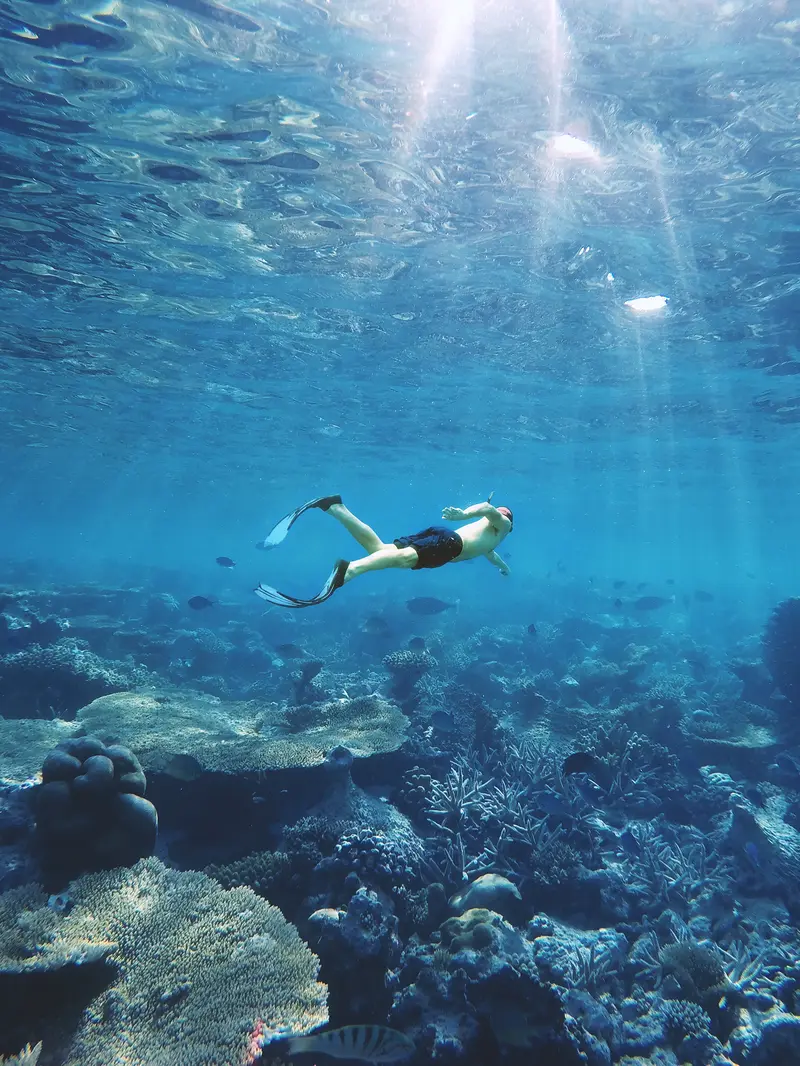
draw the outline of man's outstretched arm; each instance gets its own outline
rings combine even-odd
[[[490,552],[486,553],[485,557],[490,563],[498,568],[503,576],[509,576],[511,572],[509,567],[505,562],[494,550]]]
[[[486,517],[496,529],[507,532],[511,527],[511,521],[489,502],[483,502],[464,509],[453,507],[445,507],[442,512],[442,519],[452,521],[461,521],[473,518]]]

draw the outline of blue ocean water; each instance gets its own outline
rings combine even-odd
[[[520,730],[514,688],[542,670],[571,685],[578,662],[615,661],[610,633],[653,650],[640,696],[662,676],[696,672],[680,699],[685,722],[710,707],[725,727],[726,698],[760,707],[752,689],[730,695],[732,659],[761,664],[761,636],[776,605],[798,595],[800,371],[800,165],[800,7],[792,0],[230,0],[6,0],[0,13],[0,601],[14,630],[51,616],[75,625],[94,653],[220,698],[289,699],[286,676],[228,664],[192,667],[194,632],[207,650],[243,626],[271,649],[295,641],[331,670],[325,693],[342,700],[386,685],[385,657],[421,635],[455,677],[457,652],[482,663],[479,693],[500,726]],[[318,592],[335,562],[364,552],[321,510],[306,513],[274,552],[255,549],[280,517],[308,500],[334,492],[385,541],[440,523],[442,508],[492,501],[513,508],[514,528],[499,550],[512,572],[507,579],[482,560],[434,570],[369,573],[306,612],[267,607],[252,592],[260,581],[302,598]],[[0,689],[0,717],[73,720],[83,698],[43,685],[29,707],[16,684]],[[408,692],[395,692],[416,737],[433,728],[438,756],[414,747],[406,765],[361,772],[372,782],[397,784],[416,758],[449,773],[447,731],[414,720]],[[763,695],[765,723],[791,751],[797,736],[776,723],[791,693]],[[614,717],[624,695],[603,685],[580,703]],[[175,863],[191,869],[241,856],[199,851],[196,841]],[[156,769],[155,802],[177,833],[180,816]],[[148,647],[148,604],[161,595],[172,605]],[[767,845],[737,842],[735,860],[759,869]],[[406,601],[425,595],[448,605],[440,615],[417,615]],[[579,747],[577,727],[554,740],[560,757]],[[524,642],[531,624],[549,648],[537,659]],[[337,999],[338,1022],[393,1020],[347,1012]],[[76,605],[88,587],[101,593],[97,610]],[[587,904],[587,926],[615,918]],[[476,760],[487,781],[498,769],[486,753]],[[562,686],[545,700],[575,710]],[[762,787],[762,763],[738,784]],[[779,655],[793,662],[800,646],[788,638]],[[162,657],[171,629],[184,649]],[[681,744],[656,730],[656,740],[680,755]],[[195,613],[187,600],[198,595],[214,604]],[[608,1039],[615,1059],[635,1047]],[[702,758],[681,767],[696,782]]]

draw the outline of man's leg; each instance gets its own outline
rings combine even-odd
[[[362,559],[350,562],[344,577],[344,584],[365,573],[390,568],[398,568],[409,569],[414,567],[418,561],[417,551],[412,547],[399,548],[393,545],[384,546]]]
[[[375,553],[390,547],[395,551],[399,550],[393,546],[387,546],[370,527],[353,515],[343,503],[333,503],[327,509],[327,513],[336,518],[358,543],[369,553]],[[397,564],[386,563],[385,566]],[[372,567],[378,569],[384,567]]]

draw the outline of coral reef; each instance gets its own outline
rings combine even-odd
[[[327,1021],[326,988],[317,981],[318,961],[279,912],[244,887],[227,891],[204,874],[173,872],[151,857],[130,868],[85,875],[65,889],[66,908],[49,906],[44,892],[33,887],[0,895],[0,975],[73,967],[76,981],[89,960],[104,960],[110,983],[85,1009],[69,1041],[64,1060],[68,1066],[104,1066],[118,1057],[135,1066],[243,1061],[256,1020],[263,1020],[265,1038],[305,1033]],[[44,1024],[48,1004],[40,999],[34,1008]]]
[[[764,661],[776,685],[787,701],[795,707],[800,706],[800,598],[792,598],[784,601],[775,608],[766,626],[763,641]]]
[[[81,709],[77,717],[82,728],[109,743],[121,743],[136,751],[146,771],[162,771],[176,754],[191,755],[205,771],[235,774],[321,765],[332,748],[344,744],[357,758],[393,751],[402,746],[408,721],[396,706],[377,696],[335,700],[317,706],[287,709],[278,704],[231,703],[197,693],[174,690],[153,690],[139,693],[123,692],[99,698]]]
[[[253,1062],[289,1032],[306,1032],[327,1019],[317,957],[302,945],[287,916],[318,953],[335,1026],[391,1024],[416,1042],[416,1062],[538,1062],[568,1066],[754,1066],[797,1058],[800,993],[800,760],[794,739],[797,600],[781,603],[767,626],[761,663],[757,633],[731,648],[667,610],[659,625],[605,609],[594,618],[575,609],[535,625],[472,626],[455,613],[431,619],[425,637],[409,641],[407,618],[343,621],[340,633],[310,611],[298,620],[243,612],[233,605],[202,615],[203,628],[189,629],[184,598],[150,586],[138,590],[87,588],[7,594],[0,631],[0,677],[28,678],[0,698],[0,886],[14,886],[0,897],[0,1027],[5,1055],[39,1039],[70,1063]],[[150,859],[64,884],[45,878],[51,896],[35,885],[58,855],[75,873],[113,860],[92,850],[112,830],[115,806],[143,798],[144,772],[163,827],[158,847],[184,874]],[[137,753],[122,766],[119,743]]]

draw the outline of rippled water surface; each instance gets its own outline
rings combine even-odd
[[[789,0],[566,1],[371,0],[123,2],[7,2],[0,12],[0,271],[0,412],[7,527],[76,538],[119,517],[146,542],[161,523],[226,522],[229,510],[262,524],[274,492],[278,513],[318,492],[346,488],[387,501],[469,502],[495,486],[515,496],[531,522],[556,515],[551,547],[593,522],[610,544],[625,534],[690,538],[696,520],[732,562],[786,545],[796,516],[800,411],[800,223],[800,9]],[[625,302],[657,294],[668,298],[662,311],[639,314]]]

